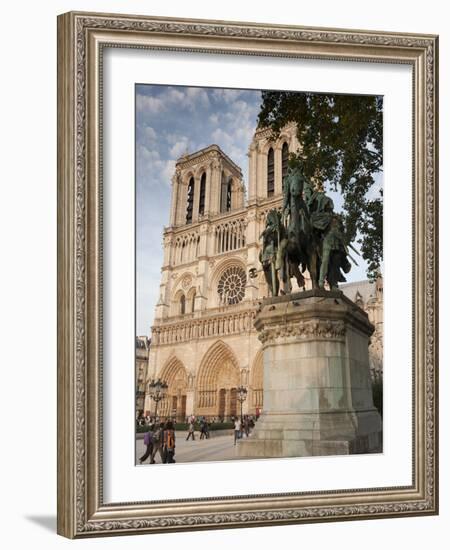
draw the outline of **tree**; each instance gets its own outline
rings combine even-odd
[[[343,200],[343,216],[347,234],[352,241],[356,239],[360,245],[362,257],[368,262],[368,278],[375,278],[383,256],[383,190],[377,184],[375,176],[383,170],[383,98],[379,96],[349,95],[264,91],[257,126],[272,128],[275,137],[287,123],[293,122],[297,123],[297,137],[303,149],[293,157],[292,162],[301,162],[307,175],[330,189],[341,193]]]

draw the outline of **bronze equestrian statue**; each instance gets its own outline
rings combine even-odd
[[[313,288],[323,288],[326,282],[330,289],[338,289],[338,283],[346,280],[342,272],[348,273],[351,267],[349,259],[348,247],[354,249],[347,241],[341,216],[334,212],[333,200],[306,178],[300,164],[289,167],[288,172],[283,181],[283,198],[282,213],[275,209],[268,213],[265,229],[261,235],[263,242],[260,259],[268,286],[272,295],[291,293],[291,278],[295,277],[300,288],[305,288],[305,281],[302,273],[308,270],[311,278]]]

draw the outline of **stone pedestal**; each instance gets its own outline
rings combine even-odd
[[[245,457],[287,457],[333,455],[378,452],[382,451],[382,421],[373,403],[369,366],[368,345],[370,336],[374,330],[364,311],[338,291],[312,290],[264,300],[254,323],[263,344],[264,392],[263,412],[250,438],[240,440],[236,448],[237,455]]]

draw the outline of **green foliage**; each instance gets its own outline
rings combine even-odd
[[[382,260],[383,208],[382,189],[377,188],[374,176],[383,170],[383,99],[379,96],[347,95],[266,91],[262,95],[262,103],[258,121],[259,127],[270,127],[276,136],[287,123],[294,121],[297,125],[297,136],[303,148],[300,154],[292,159],[293,162],[302,162],[306,176],[317,179],[330,189],[340,192],[343,198],[343,212],[346,231],[351,241],[358,237],[363,258],[368,262],[368,276],[373,279]]]

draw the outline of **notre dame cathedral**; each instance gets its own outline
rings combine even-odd
[[[151,415],[155,406],[147,392],[150,380],[159,378],[168,384],[167,396],[159,406],[159,415],[183,419],[189,415],[228,418],[238,413],[237,387],[243,385],[249,390],[243,406],[244,414],[256,414],[263,409],[263,371],[261,346],[253,325],[258,302],[269,293],[259,262],[260,237],[268,210],[282,206],[282,180],[287,170],[289,154],[299,149],[295,125],[287,125],[276,141],[272,141],[270,130],[257,129],[249,148],[249,182],[246,190],[241,169],[215,144],[178,159],[172,181],[172,192],[169,224],[164,230],[163,239],[164,255],[159,295],[148,350],[148,364],[140,360],[137,372],[138,390],[141,396],[138,410]],[[366,281],[341,285],[343,292],[364,309],[375,327],[370,346],[371,368],[374,377],[382,373],[383,294],[381,277],[374,283]],[[142,338],[136,340],[142,349]]]

